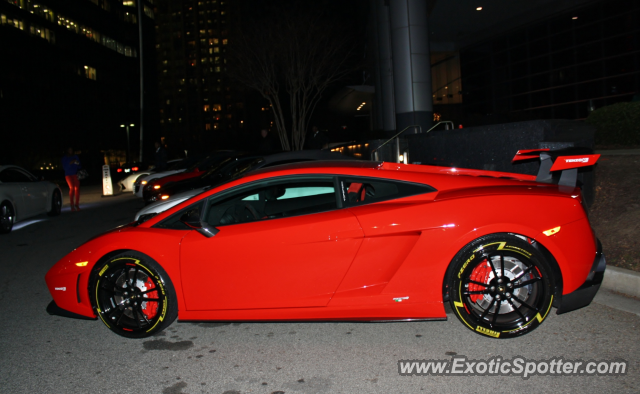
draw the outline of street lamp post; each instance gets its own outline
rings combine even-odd
[[[121,124],[120,127],[125,128],[126,126],[127,140],[127,158],[126,156],[127,163],[131,164],[130,157],[130,145],[129,132],[129,128],[130,126],[134,128],[135,124],[131,124],[125,125],[126,124]]]

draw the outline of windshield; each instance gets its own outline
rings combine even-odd
[[[220,154],[215,153],[206,156],[197,161],[188,168],[187,168],[185,172],[190,172],[194,171],[198,169],[202,171],[208,170],[211,165],[226,159],[226,157],[221,157]]]
[[[228,172],[228,176],[232,179],[236,179],[240,177],[245,173],[250,171],[255,168],[264,161],[264,158],[257,158],[247,162],[239,163],[239,165]]]
[[[209,190],[213,187],[217,187],[227,183],[238,179],[244,176],[248,172],[257,167],[256,166],[264,161],[264,158],[256,158],[252,159],[248,159],[244,161],[240,161],[234,166],[229,166],[225,170],[225,174],[217,181],[206,187],[203,191]]]
[[[204,178],[206,178],[216,173],[224,166],[230,162],[234,160],[235,159],[230,157],[222,160],[216,164],[211,167],[204,175],[201,176]]]
[[[191,166],[202,159],[199,157],[189,157],[169,164],[166,170],[178,170],[185,169]]]

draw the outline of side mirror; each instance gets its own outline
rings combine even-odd
[[[200,208],[194,208],[185,213],[181,216],[180,221],[186,225],[190,228],[194,229],[206,237],[210,238],[216,235],[219,231],[218,229],[201,220],[200,217]]]

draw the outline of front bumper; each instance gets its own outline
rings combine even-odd
[[[591,269],[584,283],[577,289],[571,293],[563,295],[561,304],[556,313],[561,314],[575,310],[586,306],[590,304],[595,296],[603,280],[606,267],[605,255],[602,252],[602,245],[598,239],[596,256]]]
[[[52,300],[46,309],[49,315],[54,315],[66,317],[71,318],[87,320],[97,320],[97,317],[91,317],[78,314],[61,308]]]

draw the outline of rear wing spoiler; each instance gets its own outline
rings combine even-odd
[[[577,186],[578,168],[591,166],[595,165],[601,154],[593,154],[592,150],[588,148],[575,147],[557,150],[543,149],[521,150],[518,151],[512,161],[513,162],[540,158],[540,167],[536,179],[537,182],[548,183],[555,183],[553,173],[561,170],[558,185],[573,187]]]

